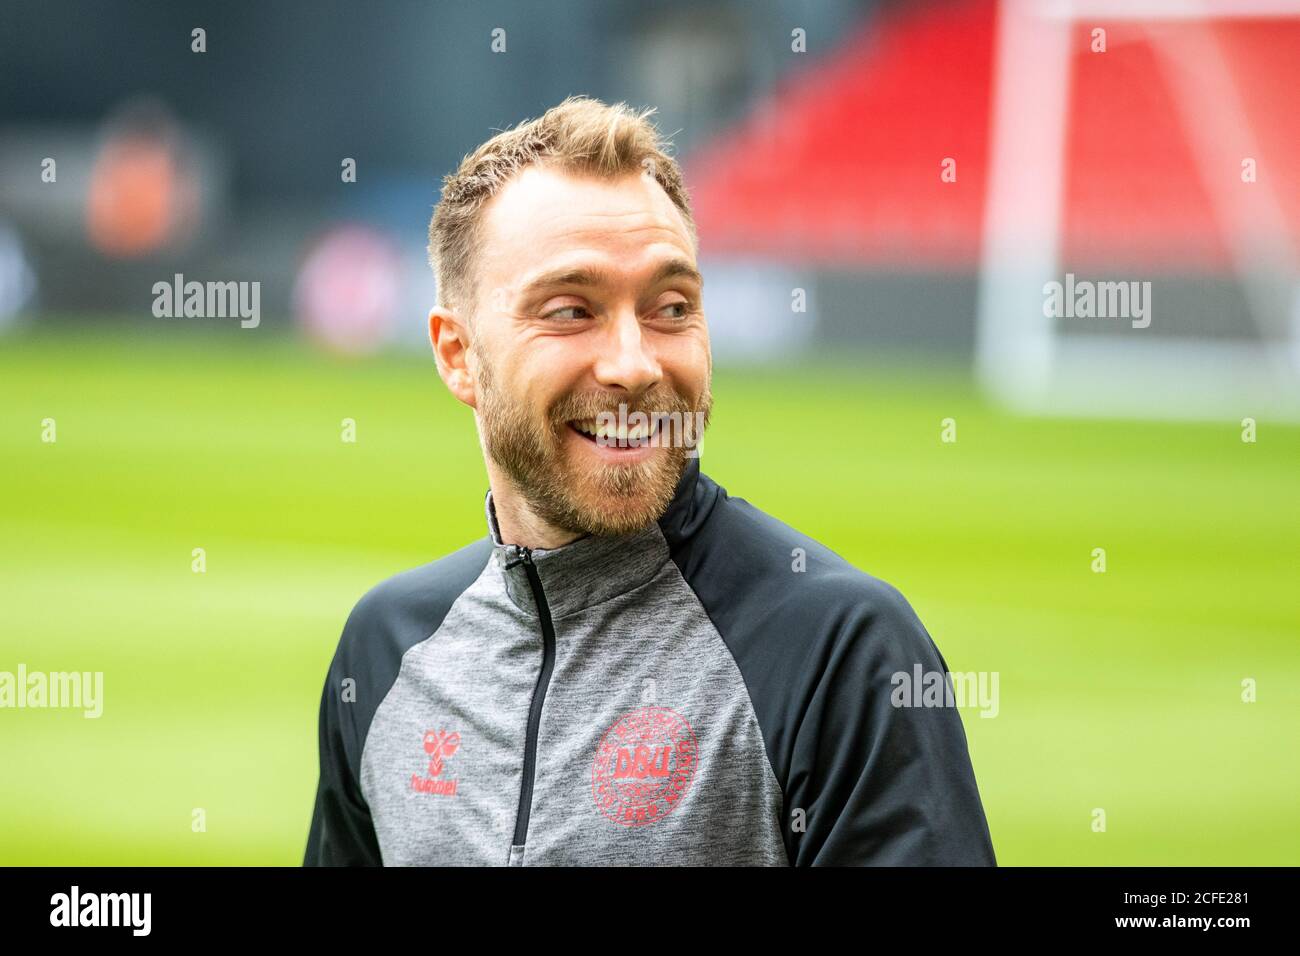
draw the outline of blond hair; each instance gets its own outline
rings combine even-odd
[[[689,199],[678,163],[666,152],[671,146],[647,118],[656,111],[652,107],[638,113],[623,102],[611,106],[585,95],[574,95],[534,119],[497,134],[464,158],[455,172],[444,178],[441,198],[434,211],[429,228],[429,259],[437,280],[439,305],[460,309],[468,322],[476,307],[476,265],[482,246],[482,211],[486,204],[523,168],[535,164],[551,166],[565,172],[611,179],[643,170],[650,172],[681,212],[694,247],[699,246]]]

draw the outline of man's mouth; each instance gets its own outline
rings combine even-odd
[[[598,422],[596,418],[572,420],[567,423],[569,427],[582,438],[594,444],[618,448],[638,448],[649,444],[651,439],[658,433],[657,422],[652,417],[648,424],[638,423],[634,425]]]

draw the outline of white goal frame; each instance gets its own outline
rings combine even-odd
[[[1268,175],[1228,196],[1223,169],[1241,169],[1236,144],[1250,141],[1235,82],[1212,32],[1180,32],[1175,43],[1159,31],[1164,21],[1208,18],[1300,17],[1300,0],[1002,0],[997,15],[989,162],[976,333],[976,366],[981,385],[1000,402],[1026,413],[1100,417],[1214,419],[1263,416],[1300,421],[1300,264]],[[1102,27],[1120,20],[1143,22],[1152,37],[1162,75],[1170,78],[1178,112],[1232,257],[1233,269],[1262,342],[1154,337],[1120,319],[1113,334],[1067,334],[1043,314],[1043,284],[1060,280],[1059,244],[1072,51],[1071,31],[1080,21]],[[1289,237],[1264,249],[1251,234]]]

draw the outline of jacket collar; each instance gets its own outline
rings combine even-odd
[[[532,549],[531,553],[552,619],[588,608],[645,584],[657,574],[670,556],[670,543],[691,532],[700,486],[713,484],[700,474],[698,458],[688,459],[674,497],[658,522],[639,532],[618,536],[585,536],[556,549]],[[517,607],[534,616],[538,613],[526,568],[515,546],[502,542],[490,488],[485,497],[485,514],[493,549],[492,559],[503,575],[508,595]]]

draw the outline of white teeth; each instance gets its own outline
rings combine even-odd
[[[624,425],[616,425],[611,423],[607,425],[600,425],[596,428],[598,437],[616,440],[620,442],[626,442],[630,437],[639,432],[639,428],[630,430]]]
[[[587,435],[613,443],[625,443],[641,441],[651,436],[655,430],[651,424],[637,424],[631,427],[624,425],[620,426],[615,422],[599,422],[595,419],[588,419],[569,422],[574,429]]]

